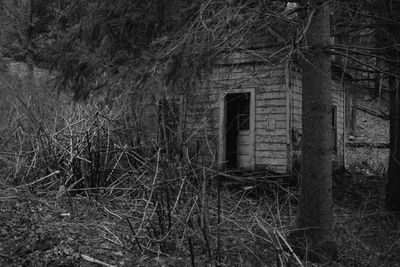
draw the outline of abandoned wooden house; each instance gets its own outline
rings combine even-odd
[[[283,173],[291,173],[298,164],[300,157],[300,150],[302,119],[301,75],[299,70],[286,63],[269,63],[262,58],[263,50],[253,51],[230,53],[223,56],[212,65],[211,70],[202,75],[201,81],[193,90],[172,90],[166,94],[169,108],[162,108],[163,117],[158,114],[159,124],[166,126],[163,130],[159,131],[159,137],[174,136],[179,135],[181,149],[196,163],[213,168],[259,170],[267,169]],[[343,165],[344,123],[344,93],[341,84],[333,80],[332,85],[333,101],[332,106],[332,130],[333,136],[332,155],[338,167]],[[151,132],[154,138],[154,123],[148,116],[144,116],[145,120],[153,125]],[[171,123],[171,117],[175,116],[175,123]],[[165,116],[168,112],[174,116]],[[157,110],[160,114],[160,104]]]

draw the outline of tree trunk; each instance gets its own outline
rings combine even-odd
[[[370,95],[372,98],[373,99],[377,99],[379,97],[380,93],[381,84],[382,74],[377,71],[376,70],[374,77],[374,90],[369,90]],[[377,62],[376,65],[377,68],[379,68],[379,62]]]
[[[34,80],[34,69],[32,55],[32,43],[31,45],[33,31],[32,33],[33,27],[32,25],[33,21],[33,14],[32,10],[33,0],[29,0],[27,1],[26,12],[26,24],[27,22],[26,29],[25,43],[26,55],[26,63],[28,67],[28,79],[34,83],[33,78]]]
[[[390,94],[390,147],[389,166],[387,175],[386,198],[386,209],[394,211],[400,211],[400,101],[400,95],[399,83],[398,79],[394,76],[390,76],[389,80]]]
[[[395,44],[400,42],[398,35],[400,28],[399,24],[387,23],[383,35],[384,45],[390,44],[391,48],[388,52],[388,58],[395,59],[395,61],[389,63],[389,71],[393,74],[389,77],[390,101],[390,146],[389,165],[387,174],[386,197],[385,202],[387,210],[400,211],[400,101],[399,75],[400,75],[399,67],[400,54]],[[385,0],[384,2],[388,18],[393,21],[398,21],[400,18],[400,3],[395,1]]]
[[[350,135],[356,136],[357,126],[357,99],[357,89],[353,88],[352,91],[352,103],[351,112],[350,131]]]
[[[297,221],[297,225],[301,230],[311,244],[311,248],[323,255],[322,259],[334,257],[335,249],[326,249],[325,244],[331,243],[332,212],[332,138],[331,111],[332,107],[331,84],[331,56],[326,50],[330,43],[330,10],[328,1],[309,1],[316,11],[306,35],[308,49],[305,53],[305,59],[302,66],[302,97],[303,101],[302,110],[302,175],[300,185],[300,200]]]
[[[346,136],[348,136],[352,134],[351,131],[352,113],[352,109],[353,93],[353,89],[346,86],[345,91],[345,124]]]

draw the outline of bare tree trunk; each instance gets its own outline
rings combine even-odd
[[[300,200],[297,221],[297,225],[301,230],[311,244],[311,249],[316,251],[317,259],[324,260],[337,256],[337,248],[331,240],[332,218],[332,146],[331,111],[332,107],[331,84],[331,56],[326,50],[330,43],[330,14],[329,1],[320,1],[316,0],[309,3],[316,11],[309,27],[306,38],[308,49],[305,53],[305,59],[302,66],[303,77],[302,82],[302,97],[303,101],[302,110],[302,175],[300,185]]]
[[[398,79],[394,76],[390,76],[389,80],[390,94],[390,147],[389,166],[387,175],[386,196],[386,208],[389,210],[400,211],[400,94],[399,83]]]
[[[390,44],[391,47],[387,53],[388,58],[395,59],[395,61],[390,62],[388,67],[389,71],[392,75],[389,77],[390,101],[390,148],[389,163],[387,175],[386,196],[385,205],[388,210],[396,211],[400,211],[400,91],[399,70],[400,66],[399,62],[400,58],[400,54],[398,50],[395,46],[400,40],[398,36],[400,28],[399,24],[387,23],[381,36],[383,42],[382,45]],[[383,1],[387,18],[394,21],[398,20],[400,17],[400,3],[389,0]]]
[[[351,111],[350,130],[350,135],[356,135],[357,127],[357,99],[358,101],[357,89],[353,88],[352,91],[352,104]]]
[[[25,39],[26,59],[26,63],[28,67],[28,79],[32,81],[33,83],[34,75],[34,69],[32,55],[32,44],[31,46],[32,38],[32,33],[33,35],[32,28],[33,30],[32,24],[33,14],[32,10],[33,0],[27,0],[26,7],[26,34]]]
[[[346,136],[348,136],[352,134],[351,130],[352,112],[353,91],[353,88],[349,88],[347,86],[345,89],[345,124]]]
[[[369,91],[370,92],[370,96],[374,99],[378,98],[380,93],[381,83],[382,75],[377,70],[374,75],[374,89]],[[376,66],[378,68],[379,68],[379,64],[377,61]]]

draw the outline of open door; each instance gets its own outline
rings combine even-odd
[[[222,152],[220,149],[220,155],[224,159],[225,167],[229,169],[254,169],[254,111],[252,112],[254,108],[254,95],[250,92],[241,92],[237,93],[230,93],[225,96],[224,101],[224,116],[221,127],[223,127],[221,133],[224,138],[223,139]]]

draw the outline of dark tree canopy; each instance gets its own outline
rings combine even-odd
[[[188,69],[195,73],[196,65],[203,64],[219,52],[240,47],[240,43],[249,42],[255,36],[273,36],[286,46],[287,55],[292,48],[293,35],[298,23],[296,19],[295,10],[287,9],[285,2],[275,1],[224,1],[154,0],[150,1],[108,0],[95,1],[59,0],[46,1],[38,0],[32,2],[32,16],[31,35],[33,51],[32,56],[37,64],[56,70],[61,74],[59,84],[61,88],[72,90],[77,99],[84,98],[93,90],[110,85],[114,81],[129,76],[132,80],[141,79],[150,72],[148,68],[153,69],[155,65],[161,66],[164,72],[169,63],[179,61],[176,65],[182,68],[180,75],[186,75]],[[23,59],[26,53],[22,46],[9,47],[5,55],[11,57]],[[24,6],[17,6],[20,11],[22,18],[24,13]],[[171,80],[168,69],[166,80]],[[22,28],[27,29],[25,24]]]

